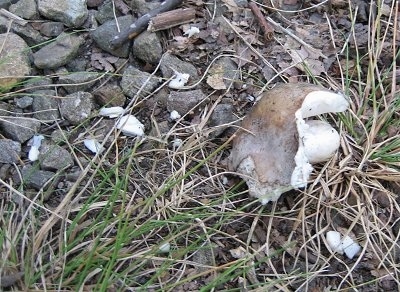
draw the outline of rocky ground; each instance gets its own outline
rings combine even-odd
[[[91,198],[91,190],[108,178],[107,173],[116,169],[130,177],[124,191],[133,197],[129,203],[138,206],[167,186],[161,201],[177,212],[191,212],[200,206],[211,206],[204,224],[197,233],[212,227],[222,232],[206,239],[208,248],[189,257],[194,268],[179,268],[186,283],[169,286],[171,290],[194,291],[213,287],[219,290],[256,288],[289,291],[326,291],[351,288],[355,291],[396,291],[400,287],[397,264],[399,260],[398,182],[399,156],[387,164],[378,157],[365,156],[366,139],[371,148],[394,143],[389,154],[398,155],[399,116],[398,53],[400,33],[397,2],[389,0],[381,1],[323,1],[303,0],[259,1],[257,5],[271,27],[273,36],[267,39],[247,0],[185,1],[176,8],[193,8],[197,13],[191,22],[156,32],[145,31],[119,48],[113,48],[109,43],[119,32],[159,5],[158,1],[132,0],[38,0],[0,0],[0,29],[0,184],[3,218],[0,222],[3,235],[11,222],[6,213],[15,208],[19,223],[25,220],[24,212],[33,206],[37,212],[32,216],[38,220],[37,230],[27,233],[30,248],[15,240],[15,257],[10,256],[4,237],[0,268],[1,286],[8,289],[47,289],[57,281],[59,289],[91,289],[101,278],[91,277],[82,282],[62,277],[50,268],[44,271],[32,263],[30,274],[24,273],[29,266],[23,256],[25,248],[34,251],[47,244],[57,246],[52,240],[75,218],[76,206]],[[264,209],[248,197],[240,179],[226,172],[230,138],[239,121],[249,111],[262,91],[284,82],[302,82],[317,83],[330,89],[343,92],[351,98],[353,115],[335,124],[340,127],[346,151],[330,167],[336,171],[319,168],[325,181],[315,183],[306,193],[292,192]],[[360,257],[352,259],[330,254],[320,238],[330,225],[353,232],[364,248]],[[155,281],[149,281],[153,272],[127,273],[124,287],[110,280],[106,289],[125,291],[143,286],[156,290],[175,279],[173,267]],[[128,135],[115,129],[116,119],[100,115],[102,107],[122,107],[124,113],[135,115],[144,135]],[[374,111],[384,106],[393,109],[390,122],[378,118],[377,124],[385,124],[384,132],[367,140],[363,131],[369,128]],[[180,73],[189,75],[185,89],[170,88],[169,81]],[[374,221],[370,232],[387,231],[372,239],[365,235],[366,222],[362,219]],[[167,183],[178,174],[185,178],[179,191]],[[31,151],[35,136],[43,135],[37,158]],[[322,191],[327,198],[329,193],[343,193],[337,200],[327,201],[317,200]],[[233,189],[235,194],[226,206],[214,199],[225,195]],[[131,213],[141,219],[157,217],[158,210],[144,214],[137,210]],[[168,235],[168,229],[156,229],[147,240]],[[52,259],[50,251],[44,256],[32,256],[33,262]],[[242,271],[228,275],[222,272],[224,265]],[[245,268],[232,264],[250,254]],[[89,218],[98,218],[100,211],[90,207]],[[89,140],[102,144],[90,150],[85,143]],[[377,104],[367,101],[371,96],[382,98]],[[199,28],[191,35],[186,32],[192,27]],[[214,213],[225,219],[220,225]],[[128,166],[131,159],[136,161],[132,170]],[[379,216],[364,215],[378,210]],[[54,222],[60,215],[64,216],[63,222]],[[370,196],[366,205],[361,195]],[[182,254],[175,264],[182,265]],[[165,220],[172,219],[159,210]],[[178,243],[184,247],[184,239],[179,238]],[[358,181],[355,191],[350,187]]]

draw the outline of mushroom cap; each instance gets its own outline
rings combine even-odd
[[[306,96],[311,92],[318,91],[331,92],[322,87],[306,83],[289,83],[279,85],[264,93],[262,97],[242,122],[242,129],[238,130],[233,140],[229,163],[229,170],[238,172],[247,183],[250,195],[261,199],[263,204],[277,200],[282,193],[291,189],[291,177],[296,164],[294,159],[299,146],[299,140],[295,117],[296,111],[300,109]]]

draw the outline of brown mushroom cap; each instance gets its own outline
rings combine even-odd
[[[295,112],[300,109],[305,98],[310,92],[317,91],[324,91],[331,92],[326,89],[315,85],[305,83],[281,84],[266,92],[252,110],[244,119],[242,123],[242,129],[237,132],[233,140],[233,145],[229,161],[229,169],[240,173],[248,185],[250,195],[260,198],[264,196],[269,197],[263,203],[278,199],[280,194],[290,189],[291,183],[291,175],[296,165],[294,160],[298,147],[298,136],[295,118]],[[252,161],[250,168],[248,161]]]

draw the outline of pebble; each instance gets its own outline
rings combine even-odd
[[[121,88],[117,84],[107,83],[107,84],[101,87],[95,91],[93,93],[96,102],[102,106],[106,106],[110,107],[117,106],[124,106],[125,102],[126,102],[126,98]]]
[[[86,4],[86,0],[56,0],[58,1],[50,0],[38,0],[38,9],[41,15],[49,19],[62,22],[69,27],[78,27],[82,25],[85,21],[88,15],[88,10]]]
[[[2,48],[0,52],[0,60],[2,60],[0,63],[0,89],[3,88],[7,89],[17,85],[17,83],[23,80],[23,76],[29,75],[31,71],[29,56],[30,50],[26,42],[19,36],[13,33],[6,33],[4,34],[0,34],[0,44],[2,44]]]
[[[60,116],[58,108],[58,99],[54,90],[39,90],[32,93],[35,97],[33,101],[32,108],[34,112],[34,117],[39,120],[48,122],[53,121],[60,119]]]
[[[56,37],[60,35],[64,30],[64,24],[61,22],[46,22],[42,24],[41,23],[40,31],[42,34],[48,37]]]
[[[42,170],[58,170],[73,166],[74,163],[71,154],[67,150],[56,144],[49,144],[48,142],[42,144],[40,151],[39,158],[39,162]]]
[[[27,165],[25,166],[24,166],[21,172],[23,180],[25,185],[31,188],[38,190],[42,189],[49,180],[55,176],[55,173],[50,171],[40,170],[37,169],[31,165]]]
[[[197,71],[196,67],[194,67],[191,63],[180,60],[179,58],[169,53],[166,53],[161,60],[160,69],[164,78],[169,78],[175,74],[174,70],[183,74],[189,74],[191,79],[197,81],[199,77]]]
[[[71,73],[68,73],[60,76],[58,82],[60,84],[69,84],[62,87],[65,89],[68,93],[73,93],[79,91],[86,91],[95,84],[96,80],[100,75],[100,73],[94,72],[75,72]]]
[[[83,38],[75,34],[67,33],[62,33],[57,37],[55,41],[48,44],[43,47],[33,54],[34,63],[38,68],[43,69],[53,69],[65,65],[69,62],[76,56],[81,45],[83,44],[84,40]]]
[[[135,38],[132,50],[134,56],[143,61],[152,64],[157,64],[161,58],[163,51],[161,43],[157,33],[153,32],[145,31]]]
[[[31,118],[15,117],[3,117],[0,121],[0,125],[5,136],[13,140],[18,142],[23,143],[32,138],[34,134],[38,133],[41,124],[39,120]]]
[[[85,92],[80,91],[80,92],[73,93],[62,98],[61,97],[60,108],[61,116],[70,122],[71,124],[76,125],[86,120],[90,115],[94,106],[94,99],[91,93]]]
[[[91,33],[91,37],[100,48],[109,53],[115,56],[126,58],[128,57],[130,49],[130,42],[128,42],[119,48],[115,49],[110,46],[110,40],[118,34],[118,30],[115,19],[112,19],[99,26],[98,28]],[[130,14],[126,16],[118,17],[117,20],[121,28],[128,27],[133,23],[134,19]]]
[[[199,89],[197,90],[184,91],[180,92],[172,91],[167,98],[167,108],[170,112],[174,110],[178,112],[182,115],[183,115],[187,113],[200,102],[204,100],[207,96]]]
[[[40,16],[39,15],[36,2],[35,0],[19,0],[14,4],[10,5],[9,10],[12,13],[24,19],[36,19]]]
[[[161,81],[155,76],[150,78],[151,74],[142,71],[132,66],[128,66],[124,71],[121,82],[120,84],[125,94],[130,97],[135,97],[141,87],[146,83],[146,84],[141,92],[140,96],[145,96],[155,90]]]
[[[8,139],[0,139],[0,163],[7,163],[11,164],[14,163],[18,163],[21,152],[21,144],[12,140]]]
[[[33,101],[33,97],[29,96],[23,96],[23,97],[15,99],[16,106],[22,109],[28,108],[28,107],[32,105]]]

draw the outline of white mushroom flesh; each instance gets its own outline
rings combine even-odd
[[[121,117],[116,126],[116,128],[121,130],[124,135],[131,136],[143,136],[144,134],[144,126],[135,116],[131,115],[126,115],[122,117]]]

